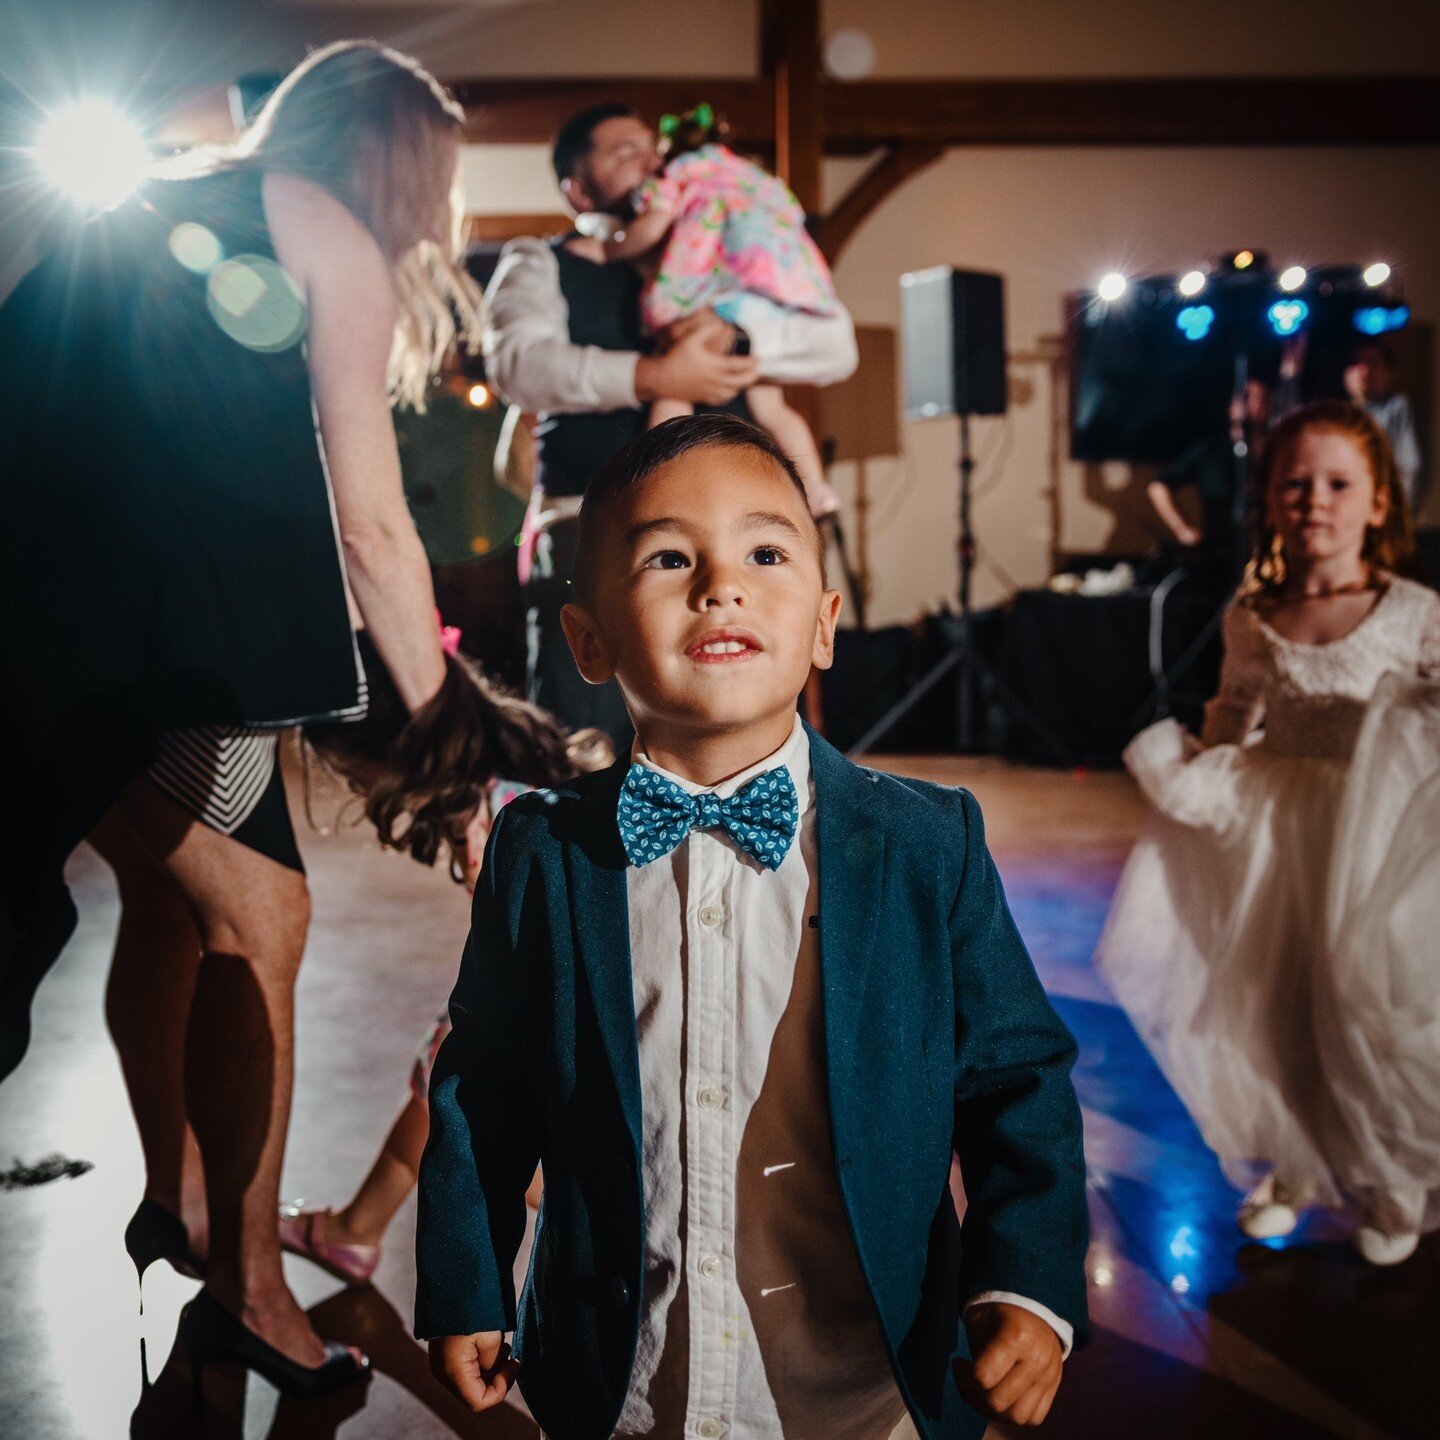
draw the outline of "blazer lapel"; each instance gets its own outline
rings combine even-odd
[[[628,865],[615,819],[619,790],[630,764],[628,756],[598,779],[577,808],[574,827],[565,837],[564,854],[570,900],[572,932],[594,1004],[596,1016],[638,1162],[641,1145],[641,1090],[631,964],[627,875]]]
[[[812,768],[815,784],[820,902],[820,952],[826,1046],[832,1109],[838,1105],[853,1062],[866,976],[873,956],[885,859],[885,834],[874,811],[872,778],[810,730]]]

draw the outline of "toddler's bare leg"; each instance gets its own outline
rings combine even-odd
[[[665,398],[660,398],[651,404],[649,419],[649,428],[653,428],[670,419],[694,413],[694,406],[687,401]]]
[[[745,393],[752,417],[768,430],[794,462],[806,491],[812,514],[818,519],[839,510],[839,496],[826,480],[818,448],[808,426],[800,415],[785,401],[781,387],[771,384],[756,384]]]

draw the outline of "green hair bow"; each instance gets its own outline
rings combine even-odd
[[[677,132],[683,122],[688,121],[703,130],[710,130],[715,122],[715,114],[712,106],[707,102],[703,102],[692,110],[682,115],[668,114],[662,115],[659,124],[659,131],[662,137],[670,138]]]

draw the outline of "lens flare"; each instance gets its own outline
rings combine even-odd
[[[1365,268],[1362,278],[1367,286],[1376,287],[1383,285],[1391,277],[1391,267],[1383,262],[1375,262]]]
[[[1127,282],[1124,276],[1117,272],[1113,272],[1103,277],[1097,288],[1097,292],[1101,299],[1108,301],[1116,301],[1125,294],[1127,287]]]
[[[1205,287],[1207,278],[1204,272],[1197,269],[1184,274],[1178,282],[1177,289],[1182,296],[1191,297],[1199,294]]]
[[[53,111],[42,126],[33,153],[34,161],[49,182],[74,203],[90,209],[114,208],[144,181],[151,161],[138,129],[115,105],[99,98],[74,101]]]
[[[1289,267],[1283,271],[1279,277],[1278,283],[1281,289],[1287,292],[1292,292],[1298,290],[1305,284],[1307,273],[1304,267],[1296,265]]]

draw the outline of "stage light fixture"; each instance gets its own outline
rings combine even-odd
[[[1267,317],[1276,335],[1283,338],[1296,334],[1310,314],[1309,307],[1305,301],[1297,298],[1277,301],[1268,308]]]
[[[1184,274],[1179,281],[1177,287],[1180,294],[1188,298],[1199,294],[1205,287],[1207,278],[1204,272],[1197,269]]]
[[[1208,335],[1215,320],[1215,311],[1210,305],[1186,306],[1176,315],[1176,324],[1187,340],[1196,341],[1203,339]]]
[[[1301,288],[1305,283],[1308,274],[1304,267],[1296,265],[1287,268],[1279,276],[1278,283],[1281,289],[1287,292],[1293,292]]]
[[[1240,271],[1250,268],[1256,262],[1256,254],[1252,251],[1247,249],[1235,252],[1231,259],[1231,264],[1235,270]]]
[[[1101,299],[1110,302],[1120,299],[1125,293],[1128,287],[1125,277],[1117,272],[1113,272],[1103,277],[1097,287],[1097,293]]]
[[[1384,284],[1391,276],[1391,267],[1383,262],[1375,262],[1365,268],[1362,277],[1366,285],[1372,287],[1378,287]]]
[[[1361,307],[1353,313],[1352,322],[1355,329],[1361,334],[1375,336],[1402,329],[1408,324],[1411,312],[1407,305]]]
[[[77,204],[90,209],[112,208],[125,199],[145,178],[151,161],[138,129],[118,107],[103,99],[92,97],[68,103],[51,112],[42,126],[33,151],[34,161],[51,185]]]

